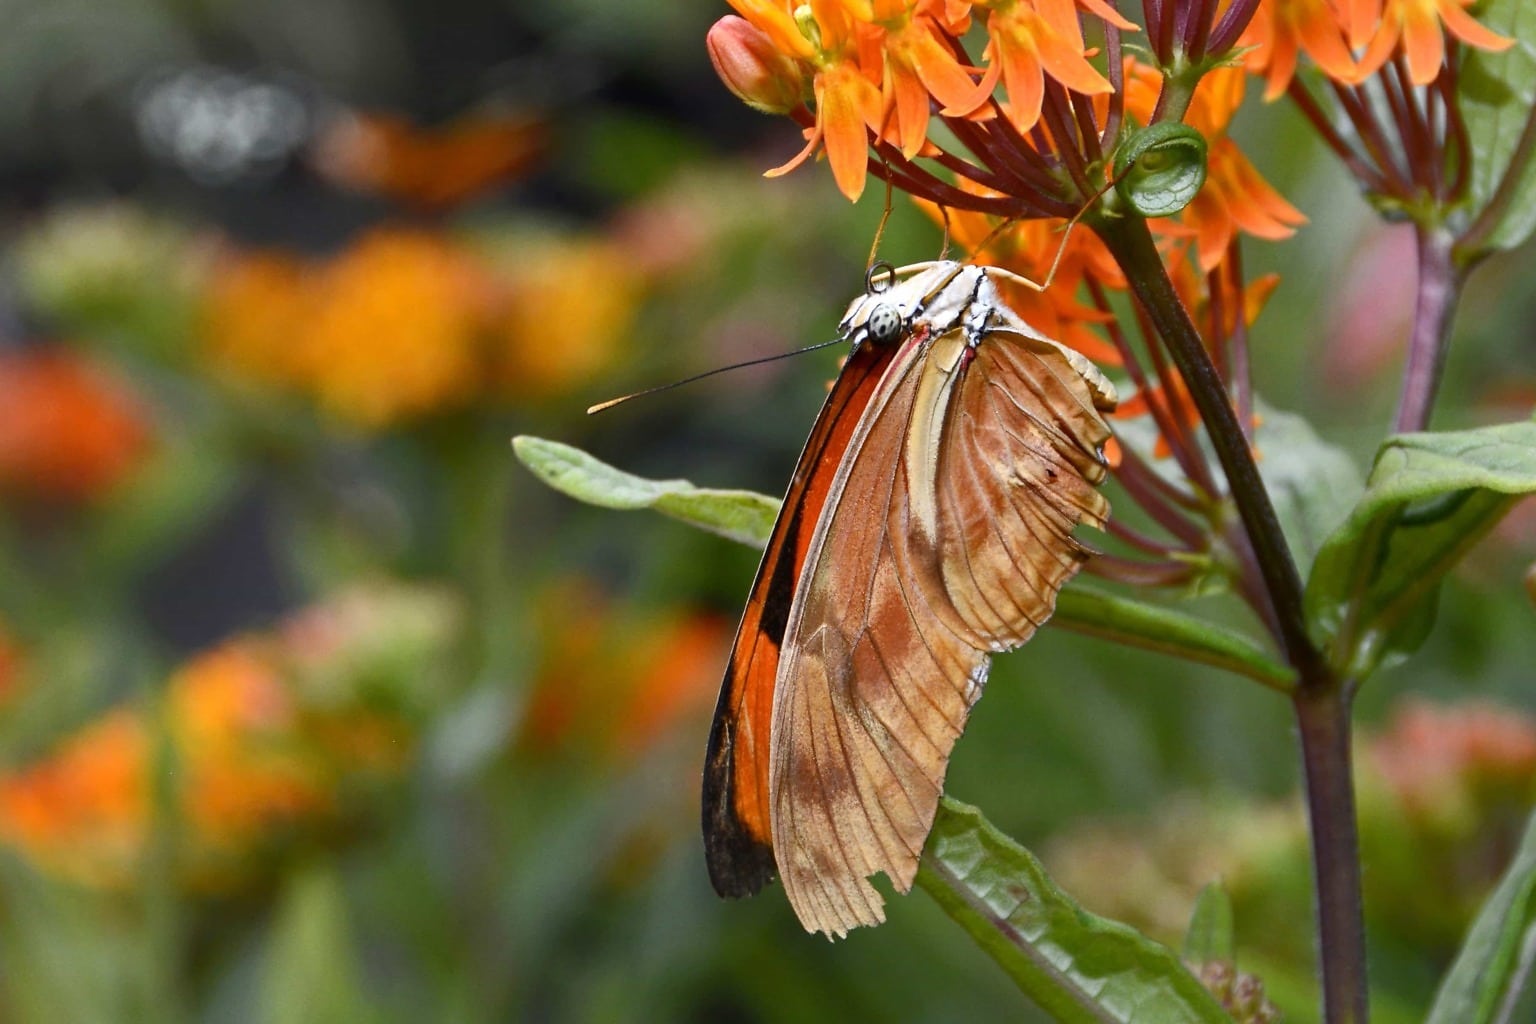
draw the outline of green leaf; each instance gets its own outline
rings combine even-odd
[[[1114,166],[1116,193],[1142,217],[1171,216],[1186,207],[1199,192],[1207,177],[1207,142],[1198,131],[1184,124],[1170,121],[1158,123],[1129,133],[1116,152]]]
[[[1313,566],[1306,593],[1307,612],[1316,636],[1328,646],[1334,665],[1357,681],[1393,657],[1414,651],[1432,626],[1439,582],[1472,545],[1504,515],[1522,495],[1536,492],[1536,422],[1529,421],[1458,432],[1405,434],[1388,439],[1379,452],[1364,494],[1346,521],[1327,539]]]
[[[1171,951],[1125,925],[1087,913],[1051,881],[1035,856],[991,826],[974,807],[944,798],[919,869],[918,883],[991,955],[1025,993],[1061,1024],[1117,1022],[1124,1024],[1229,1023],[1231,1019]]]
[[[746,491],[705,490],[683,481],[653,481],[622,472],[571,446],[531,437],[517,437],[513,442],[517,455],[533,472],[555,489],[591,504],[620,509],[652,508],[751,546],[764,546],[780,503],[770,497]],[[1294,673],[1239,633],[1179,611],[1077,586],[1059,594],[1054,621],[1063,628],[1229,670],[1283,691],[1289,691]]]
[[[1258,408],[1260,424],[1255,433],[1255,445],[1260,453],[1259,468],[1299,571],[1305,574],[1326,538],[1343,522],[1363,489],[1359,471],[1347,452],[1323,440],[1303,417],[1262,405]]]
[[[1536,815],[1532,816],[1512,864],[1478,915],[1438,991],[1426,1024],[1508,1024],[1529,1019],[1533,967],[1536,963]]]
[[[1233,630],[1171,608],[1145,603],[1074,584],[1059,593],[1053,623],[1062,628],[1180,657],[1245,675],[1278,690],[1289,692],[1295,673],[1271,657],[1249,639]]]
[[[1203,887],[1198,896],[1185,937],[1183,954],[1185,960],[1196,964],[1217,963],[1233,964],[1235,960],[1234,917],[1230,898],[1220,883],[1210,883]]]
[[[368,1024],[380,1019],[364,993],[347,921],[345,897],[332,868],[317,865],[303,869],[290,879],[274,924],[263,989],[261,1019],[272,1024],[301,1024],[326,1022]]]
[[[1474,252],[1512,248],[1529,236],[1536,224],[1536,160],[1531,159],[1536,140],[1536,28],[1536,7],[1527,0],[1492,0],[1478,9],[1477,20],[1493,31],[1515,40],[1512,47],[1496,53],[1468,47],[1457,80],[1461,108],[1473,156],[1469,186],[1470,212],[1477,221],[1467,242]]]
[[[769,497],[749,491],[703,489],[683,480],[649,480],[623,472],[574,447],[544,439],[522,436],[513,439],[514,451],[521,462],[551,487],[583,502],[612,509],[652,509],[733,540],[760,547],[764,545],[776,519],[779,502]]]

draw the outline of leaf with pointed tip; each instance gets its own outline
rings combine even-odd
[[[1230,898],[1220,883],[1215,882],[1205,885],[1198,895],[1185,938],[1183,953],[1185,960],[1198,964],[1218,962],[1232,965],[1235,961],[1234,919]]]
[[[1054,884],[1031,853],[991,826],[975,808],[944,797],[922,859],[917,881],[1015,981],[1022,991],[1063,1024],[1230,1024],[1230,1018],[1172,951],[1123,924],[1089,914]]]
[[[1478,224],[1473,253],[1512,248],[1527,238],[1536,226],[1536,98],[1536,7],[1527,0],[1490,0],[1478,9],[1477,19],[1489,29],[1516,41],[1513,46],[1496,53],[1468,47],[1457,75],[1458,97],[1473,159],[1468,187],[1470,216],[1488,222]]]
[[[519,460],[549,486],[578,500],[598,506],[622,510],[650,508],[738,542],[762,547],[771,531],[778,509],[777,500],[749,491],[704,489],[683,480],[650,480],[624,472],[576,448],[558,442],[527,436],[513,438],[513,448]]]
[[[1536,493],[1536,420],[1464,431],[1408,434],[1389,438],[1379,452],[1365,492],[1346,521],[1325,541],[1312,568],[1306,591],[1306,608],[1315,635],[1325,644],[1333,664],[1348,677],[1360,680],[1390,659],[1410,653],[1423,641],[1433,621],[1440,581],[1477,539],[1494,526],[1522,495]]]
[[[1443,980],[1425,1024],[1511,1024],[1529,1020],[1533,997],[1533,968],[1536,964],[1536,815],[1532,816],[1514,859],[1494,893],[1486,900],[1462,947]]]

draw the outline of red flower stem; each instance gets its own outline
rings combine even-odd
[[[1124,75],[1120,29],[1113,25],[1105,24],[1105,44],[1108,79],[1112,88],[1102,132],[1101,146],[1113,149],[1117,141],[1124,114]]]
[[[1050,149],[1058,155],[1077,190],[1082,197],[1094,196],[1098,188],[1088,178],[1087,160],[1083,154],[1076,123],[1068,114],[1070,98],[1067,90],[1047,77],[1044,84],[1045,95],[1042,106],[1041,121],[1047,128],[1055,143]]]
[[[1168,276],[1144,220],[1100,220],[1093,225],[1119,263],[1138,302],[1152,320],[1186,382],[1223,469],[1262,580],[1280,645],[1298,680],[1292,697],[1300,733],[1316,883],[1320,965],[1323,984],[1324,1020],[1329,1024],[1365,1024],[1367,1017],[1366,963],[1361,909],[1359,851],[1352,789],[1348,691],[1307,634],[1301,581],[1244,434],[1197,331]]]
[[[1195,573],[1196,568],[1192,563],[1170,559],[1151,562],[1125,558],[1101,553],[1096,553],[1083,564],[1084,571],[1099,577],[1134,586],[1152,587],[1161,586],[1174,586],[1186,583]]]
[[[1141,508],[1161,526],[1180,541],[1190,550],[1202,550],[1210,546],[1205,530],[1180,512],[1159,485],[1165,483],[1129,446],[1122,442],[1120,463],[1115,470],[1116,478]]]
[[[1184,516],[1168,503],[1158,491],[1157,484],[1159,479],[1125,443],[1121,442],[1121,461],[1114,471],[1115,478],[1144,512],[1182,543],[1187,550],[1198,551],[1209,548],[1209,541],[1204,530],[1197,524]],[[1161,550],[1166,551],[1168,545],[1161,545]]]
[[[1448,196],[1459,197],[1465,194],[1471,167],[1471,142],[1466,123],[1462,116],[1457,91],[1457,77],[1455,73],[1443,73],[1436,79],[1435,88],[1446,116],[1446,127],[1445,136],[1448,162],[1454,158],[1455,175],[1447,191]]]
[[[1394,428],[1399,433],[1421,431],[1427,429],[1443,369],[1453,315],[1465,275],[1454,262],[1454,238],[1446,228],[1429,225],[1417,225],[1416,230],[1418,265],[1417,295],[1402,392]]]
[[[1229,268],[1231,290],[1236,307],[1234,324],[1227,348],[1231,365],[1230,375],[1227,379],[1234,398],[1238,420],[1248,440],[1252,444],[1253,416],[1253,398],[1250,356],[1240,243],[1234,239],[1222,264]]]
[[[1179,487],[1157,472],[1134,449],[1121,444],[1121,463],[1117,470],[1121,475],[1134,477],[1148,487],[1178,516],[1184,512],[1198,512],[1208,504],[1208,500],[1203,500]],[[1180,522],[1196,532],[1187,535],[1178,527],[1163,523],[1168,530],[1193,545],[1199,543],[1204,534],[1190,520],[1181,518]]]
[[[1134,310],[1144,338],[1148,340],[1146,348],[1160,386],[1147,394],[1148,406],[1161,406],[1160,431],[1193,483],[1209,495],[1218,495],[1220,490],[1196,437],[1193,425],[1195,418],[1182,398],[1177,382],[1160,347],[1152,342],[1155,331],[1145,309],[1138,305]]]
[[[1146,553],[1166,557],[1172,550],[1167,543],[1158,541],[1112,517],[1106,522],[1105,529],[1109,534]],[[1142,506],[1138,497],[1137,505]]]
[[[1079,99],[1076,94],[1068,93],[1068,102],[1071,107],[1076,120],[1082,145],[1082,151],[1090,164],[1101,162],[1104,155],[1101,144],[1100,130],[1095,120],[1091,103],[1085,98]]]
[[[1208,495],[1216,494],[1214,483],[1197,449],[1192,452],[1182,445],[1183,432],[1179,424],[1171,416],[1166,406],[1156,396],[1160,393],[1153,389],[1144,368],[1119,327],[1117,319],[1109,319],[1105,325],[1112,342],[1121,356],[1122,365],[1145,400],[1148,414],[1152,417],[1160,435],[1167,441],[1171,452],[1186,477]],[[1107,313],[1110,309],[1107,297],[1098,282],[1090,275],[1086,277],[1090,293],[1099,309]],[[1144,314],[1139,307],[1134,311],[1139,321],[1144,320]],[[1121,446],[1129,453],[1129,446]]]
[[[1411,172],[1406,175],[1394,160],[1394,148],[1383,131],[1367,96],[1359,89],[1334,82],[1329,82],[1336,96],[1356,130],[1362,144],[1387,183],[1382,192],[1408,201],[1414,198]]]
[[[1378,170],[1362,158],[1343,138],[1298,76],[1290,83],[1287,93],[1315,132],[1345,165],[1354,177],[1370,192],[1383,193],[1387,191],[1387,181]]]

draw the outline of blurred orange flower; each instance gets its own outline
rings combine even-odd
[[[359,113],[336,120],[321,133],[314,150],[315,165],[322,174],[345,187],[372,192],[427,211],[455,206],[479,197],[520,176],[544,149],[544,124],[531,117],[496,114],[470,114],[441,127],[420,128],[401,116],[385,113]]]
[[[1464,44],[1490,51],[1504,50],[1514,42],[1481,26],[1467,11],[1475,0],[1264,0],[1239,43],[1248,48],[1242,59],[1248,71],[1266,78],[1265,100],[1273,100],[1286,91],[1294,77],[1300,53],[1305,53],[1329,78],[1346,85],[1357,85],[1380,70],[1393,56],[1404,56],[1412,84],[1427,85],[1437,77],[1446,59],[1447,33]],[[1365,49],[1357,59],[1353,50]]]
[[[177,830],[176,867],[180,881],[198,888],[222,888],[251,874],[261,863],[255,855],[300,828],[331,821],[345,809],[338,795],[346,785],[399,774],[414,747],[396,699],[379,708],[380,689],[403,677],[420,686],[426,664],[436,663],[456,619],[455,610],[429,590],[371,585],[339,596],[341,628],[329,630],[327,643],[314,647],[315,623],[330,620],[329,602],[304,611],[272,634],[235,639],[191,659],[167,681],[160,708],[126,707],[112,711],[63,741],[51,754],[29,765],[0,774],[0,839],[49,872],[87,886],[126,887],[138,876],[158,810],[154,793],[168,786],[172,814],[187,827]],[[357,636],[357,624],[382,635]]]
[[[21,771],[0,776],[0,839],[65,877],[87,885],[122,886],[134,879],[143,848],[149,807],[149,781],[147,769],[151,744],[143,720],[128,711],[116,711],[65,741],[50,757]]]
[[[641,616],[614,609],[605,597],[586,584],[576,583],[553,590],[541,604],[545,645],[520,733],[523,743],[540,752],[590,750],[604,757],[633,760],[659,745],[680,722],[707,715],[717,690],[730,634],[728,624],[715,616],[674,610]]]
[[[1384,732],[1373,739],[1366,749],[1366,756],[1407,813],[1451,821],[1464,821],[1481,792],[1509,788],[1523,794],[1529,791],[1536,774],[1536,723],[1529,716],[1485,702],[1469,702],[1453,707],[1438,707],[1420,699],[1403,702]]]
[[[301,261],[284,253],[265,251],[228,255],[216,264],[205,299],[202,327],[205,355],[220,373],[269,385],[296,385],[302,382],[303,357],[300,332],[307,320],[311,298],[307,286],[307,269]]]
[[[328,810],[330,781],[314,754],[295,742],[297,710],[293,696],[269,658],[253,642],[233,642],[193,659],[171,679],[168,690],[169,720],[177,755],[184,811],[197,837],[207,846],[238,853],[275,826]]]
[[[61,351],[31,351],[0,353],[0,491],[46,500],[81,503],[98,497],[124,480],[142,461],[150,445],[151,432],[147,414],[122,383],[75,355]]]
[[[502,264],[502,295],[492,343],[490,373],[495,388],[508,397],[536,397],[564,391],[613,363],[636,314],[643,290],[641,272],[618,245],[598,236],[530,240]]]
[[[332,260],[309,263],[281,253],[257,252],[226,257],[216,270],[202,319],[204,356],[217,373],[305,394],[340,421],[365,430],[380,430],[487,399],[540,397],[575,386],[613,362],[632,323],[652,268],[629,258],[620,242],[605,235],[523,235],[502,254],[482,252],[445,235],[407,229],[379,229],[363,236]]]
[[[418,415],[458,405],[469,399],[479,382],[477,326],[486,288],[477,268],[462,252],[434,234],[402,229],[379,229],[362,237],[315,277],[312,310],[301,340],[301,374],[324,409],[340,418],[368,429],[379,429]]]

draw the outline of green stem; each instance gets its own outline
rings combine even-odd
[[[1226,476],[1229,492],[1242,521],[1272,614],[1267,616],[1297,677],[1293,698],[1301,739],[1303,774],[1311,828],[1317,900],[1320,963],[1326,1024],[1365,1024],[1367,1001],[1358,840],[1352,787],[1348,691],[1311,639],[1306,628],[1302,583],[1246,439],[1216,368],[1166,272],[1144,220],[1123,218],[1096,222],[1095,227],[1125,273],[1132,290],[1181,373]]]

